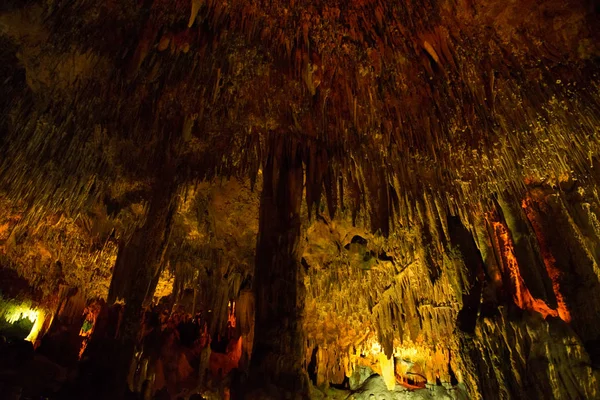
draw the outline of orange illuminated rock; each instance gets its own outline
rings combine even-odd
[[[493,225],[497,235],[502,253],[503,264],[506,269],[514,290],[513,299],[518,306],[523,309],[537,312],[541,314],[545,317],[550,316],[556,317],[559,316],[558,310],[551,309],[544,301],[533,297],[526,286],[520,273],[520,268],[514,253],[514,247],[508,231],[502,223],[494,221]]]
[[[209,364],[212,376],[221,378],[225,376],[233,369],[238,367],[242,352],[242,337],[237,338],[239,339],[231,340],[227,347],[226,353],[211,352]]]

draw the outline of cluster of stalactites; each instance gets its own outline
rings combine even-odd
[[[317,6],[298,9],[301,5],[228,3],[196,0],[185,2],[154,1],[144,13],[132,5],[105,5],[79,0],[76,17],[66,5],[50,3],[51,15],[86,20],[76,38],[54,26],[62,40],[94,40],[108,14],[122,19],[140,17],[136,48],[130,50],[129,70],[168,82],[166,92],[147,92],[159,98],[155,115],[170,107],[169,99],[177,99],[177,122],[146,124],[144,86],[125,78],[132,72],[119,71],[131,86],[125,94],[103,75],[81,76],[81,83],[89,79],[95,92],[107,92],[107,97],[85,96],[82,88],[73,86],[73,107],[50,107],[51,112],[32,113],[28,103],[15,113],[12,141],[0,174],[15,196],[26,196],[51,211],[63,208],[80,209],[88,197],[101,197],[107,189],[97,174],[117,176],[126,162],[105,149],[130,146],[149,133],[175,127],[189,144],[198,142],[198,130],[231,146],[213,157],[212,153],[190,154],[181,170],[204,169],[187,174],[196,176],[248,174],[254,180],[268,153],[264,147],[270,132],[301,138],[306,169],[306,199],[311,210],[324,192],[331,215],[348,201],[352,210],[370,209],[372,227],[388,235],[394,222],[393,214],[406,219],[424,187],[443,193],[450,208],[475,203],[500,190],[521,191],[524,177],[554,178],[566,173],[590,175],[590,165],[597,151],[599,104],[593,68],[584,62],[595,50],[587,38],[593,34],[588,26],[571,27],[564,35],[555,35],[553,19],[542,24],[552,39],[544,47],[536,45],[545,31],[529,31],[523,38],[506,34],[519,26],[507,26],[488,38],[487,12],[480,18],[468,5],[456,13],[432,3],[425,7],[376,1],[354,2],[342,9],[336,6]],[[557,54],[568,54],[576,73],[567,73],[558,68]],[[265,105],[262,115],[253,108],[247,116],[241,111],[252,101]],[[222,102],[234,113],[220,115],[211,110]],[[261,61],[247,60],[251,65],[244,69],[244,54],[258,54]],[[222,122],[224,115],[243,122],[244,127]],[[580,37],[582,49],[576,56],[572,45]],[[256,48],[269,42],[268,57]],[[177,62],[160,62],[163,58],[175,55]],[[584,16],[586,11],[575,7],[570,12]],[[142,153],[147,155],[154,143],[151,139]],[[95,43],[78,43],[83,47],[103,47]],[[235,88],[227,98],[223,85]],[[538,76],[529,78],[530,63]],[[257,97],[257,86],[269,94]],[[512,7],[505,13],[518,15],[519,10]],[[118,134],[120,124],[132,128]],[[302,93],[294,89],[299,84],[307,86]],[[338,43],[346,36],[354,39],[348,43]],[[181,20],[181,31],[172,27]],[[123,142],[113,139],[123,133]],[[66,175],[60,170],[80,172]],[[517,17],[518,24],[529,23]]]
[[[316,248],[307,252],[310,263],[306,278],[307,294],[305,322],[309,343],[306,356],[316,358],[317,381],[336,383],[345,375],[350,376],[361,363],[384,375],[389,383],[414,384],[418,381],[411,373],[420,374],[426,382],[451,382],[454,378],[467,384],[475,394],[483,385],[472,372],[472,363],[462,341],[463,335],[472,335],[474,346],[486,347],[486,332],[491,329],[497,332],[526,329],[520,325],[501,328],[497,319],[521,309],[527,321],[559,319],[565,325],[581,350],[576,357],[586,357],[583,344],[599,335],[591,320],[600,303],[595,292],[600,284],[599,258],[596,249],[600,240],[598,200],[592,187],[570,182],[556,188],[546,185],[532,186],[519,198],[512,197],[505,192],[488,202],[453,215],[448,208],[436,207],[442,204],[439,198],[428,196],[416,208],[413,228],[395,229],[383,246],[393,261],[355,261],[351,246],[337,253],[320,241],[315,242]],[[332,252],[334,258],[320,258],[313,254],[318,250]],[[573,283],[583,276],[590,286],[585,290]],[[397,373],[408,362],[419,367]],[[499,357],[494,346],[484,357]],[[406,351],[415,348],[420,349],[412,360]],[[405,254],[405,262],[400,264],[398,254]],[[555,322],[548,324],[545,329],[552,331]],[[327,229],[335,229],[336,224],[330,222]]]

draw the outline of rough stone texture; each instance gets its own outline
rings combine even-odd
[[[392,229],[388,239],[352,223],[352,216],[345,211],[333,219],[320,214],[307,223],[299,245],[303,250],[300,264],[305,272],[306,298],[303,325],[307,341],[305,368],[317,386],[343,385],[347,376],[352,389],[362,384],[355,376],[363,370],[383,375],[381,383],[393,381],[393,390],[417,389],[423,386],[453,388],[459,383],[471,398],[488,398],[499,393],[506,398],[575,398],[582,395],[594,399],[598,385],[597,327],[594,321],[598,304],[597,290],[598,202],[594,194],[581,185],[574,183],[568,192],[558,192],[549,186],[535,185],[510,207],[521,212],[530,247],[541,260],[542,269],[551,283],[546,292],[557,298],[554,307],[534,295],[520,272],[529,265],[517,253],[511,230],[502,207],[490,208],[473,222],[439,212],[432,199],[414,207],[414,222],[425,219],[428,223]],[[254,302],[251,292],[233,292],[225,285],[223,299],[236,299],[238,320],[243,334],[242,348],[248,359],[252,353]],[[213,225],[189,220],[190,211],[184,207],[179,210],[176,237],[197,238]],[[228,206],[213,214],[213,219],[228,218],[233,225],[236,218],[252,215],[257,199],[256,194],[237,201],[234,211]],[[466,331],[460,322],[468,294],[479,286],[477,300],[472,304],[474,325]],[[226,192],[229,199],[237,193],[250,194],[247,186],[234,183],[209,189]],[[238,245],[251,252],[251,241],[243,239],[252,227],[239,229]],[[231,238],[210,242],[216,248],[233,250]],[[202,260],[202,253],[190,252],[190,260]],[[253,265],[246,265],[244,274],[252,274]],[[381,388],[375,394],[393,396]],[[232,275],[225,282],[234,282],[239,279]],[[28,250],[29,242],[22,242],[21,247]],[[484,274],[472,273],[482,267]],[[430,392],[418,390],[423,396]]]
[[[439,218],[448,225],[415,226],[384,239],[359,230],[340,218],[332,221],[320,217],[308,229],[304,262],[307,267],[307,310],[305,323],[310,345],[308,355],[315,349],[312,369],[316,385],[342,384],[345,375],[353,382],[366,365],[381,375],[387,383],[388,355],[392,356],[395,371],[391,376],[390,390],[397,383],[413,389],[422,383],[452,385],[463,383],[471,398],[492,398],[500,393],[502,398],[593,398],[598,395],[596,387],[599,373],[589,355],[596,357],[597,323],[580,321],[594,317],[598,301],[596,291],[588,292],[599,282],[589,240],[582,239],[596,234],[587,222],[585,237],[568,210],[589,210],[598,201],[580,186],[567,194],[561,194],[548,187],[534,186],[523,198],[510,205],[519,215],[521,225],[505,223],[507,204],[490,210],[483,219],[458,229],[453,216]],[[535,295],[529,284],[534,278],[525,279],[524,271],[532,267],[549,283],[541,293],[548,293],[545,300]],[[519,236],[528,244],[518,252],[513,237]],[[439,233],[428,237],[419,232],[439,226]],[[594,221],[596,213],[587,212],[583,221]],[[349,240],[359,234],[364,238],[360,245]],[[438,270],[434,280],[430,274],[432,261]],[[587,280],[572,276],[588,270]]]
[[[237,301],[245,365],[258,365],[302,386],[306,372],[318,388],[348,384],[347,378],[366,367],[381,375],[371,397],[401,386],[425,397],[424,386],[439,391],[463,386],[471,398],[599,398],[600,330],[596,317],[600,311],[599,134],[600,111],[598,6],[593,1],[386,1],[376,0],[279,2],[269,1],[165,1],[119,2],[35,0],[0,4],[0,238],[1,268],[10,268],[28,282],[15,296],[28,296],[53,316],[74,288],[86,299],[106,297],[110,278],[115,277],[111,299],[125,297],[136,314],[157,286],[159,257],[173,277],[172,293],[163,302],[209,313],[211,335],[225,330],[229,301]],[[158,198],[169,181],[183,194],[171,225],[153,214],[152,199]],[[153,156],[173,147],[171,164]],[[294,151],[273,150],[273,137]],[[134,336],[136,318],[127,318],[129,335]]]

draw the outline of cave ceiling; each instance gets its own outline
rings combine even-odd
[[[170,145],[181,181],[224,176],[249,176],[253,181],[266,156],[269,139],[284,135],[295,138],[307,168],[307,201],[314,205],[324,180],[356,183],[359,191],[371,181],[391,186],[398,197],[420,196],[424,187],[445,193],[451,203],[466,204],[499,190],[519,190],[524,180],[543,181],[572,175],[585,180],[595,159],[598,122],[597,39],[594,4],[583,2],[443,2],[248,2],[160,1],[135,3],[78,1],[74,4],[50,1],[25,7],[7,5],[2,14],[2,33],[13,63],[6,66],[7,98],[14,98],[7,110],[3,175],[11,191],[25,197],[33,191],[38,199],[64,189],[63,203],[75,209],[88,197],[148,184],[153,178],[158,149]]]

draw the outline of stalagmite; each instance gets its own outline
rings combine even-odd
[[[392,391],[395,388],[396,382],[394,362],[394,357],[389,358],[383,353],[379,353],[379,366],[387,388]]]

